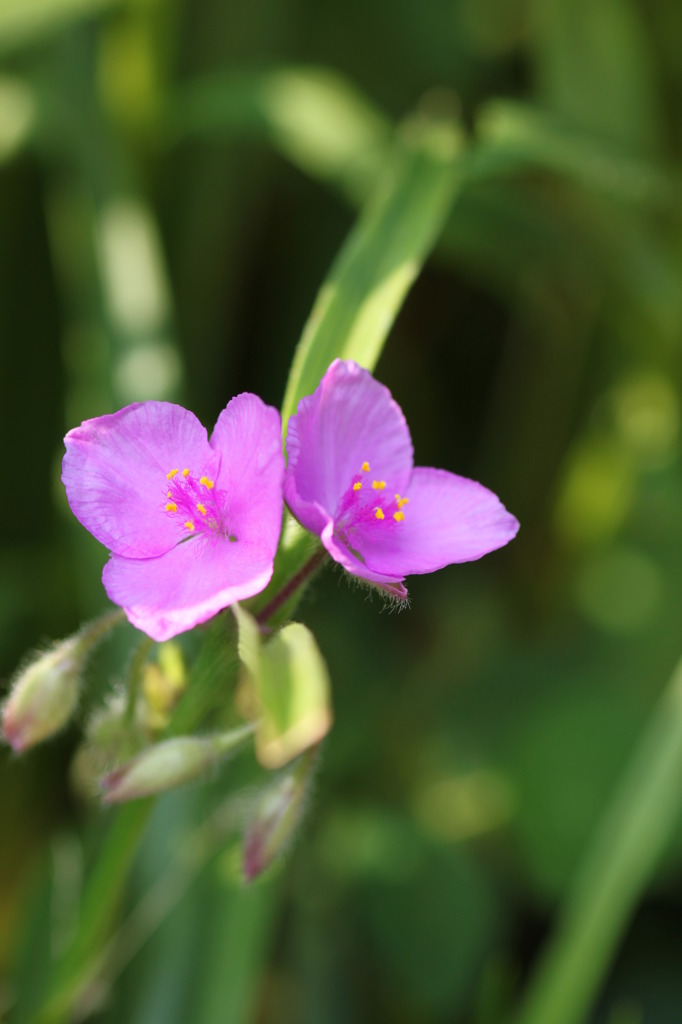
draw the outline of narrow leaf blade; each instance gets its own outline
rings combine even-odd
[[[282,413],[284,430],[301,397],[311,393],[332,361],[337,357],[353,359],[370,370],[375,366],[392,325],[411,286],[447,219],[459,183],[458,166],[463,140],[453,123],[420,118],[406,123],[400,134],[396,156],[347,240],[320,291],[296,351],[285,394]]]

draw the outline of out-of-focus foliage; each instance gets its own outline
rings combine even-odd
[[[0,1019],[28,1022],[50,995],[48,1020],[94,1020],[115,1024],[308,1024],[379,1021],[389,1024],[496,1024],[511,1018],[577,869],[595,842],[655,702],[680,653],[679,609],[682,603],[681,429],[682,257],[679,112],[682,102],[682,8],[673,0],[457,0],[447,4],[183,0],[0,0],[0,372],[5,491],[0,552],[0,678],[7,681],[28,649],[70,633],[107,607],[99,576],[105,553],[70,516],[59,480],[62,435],[81,420],[145,398],[182,399],[209,424],[233,394],[249,389],[280,406],[295,347],[329,268],[353,228],[358,243],[335,267],[341,305],[320,297],[309,332],[352,330],[362,295],[390,322],[439,229],[427,219],[455,199],[432,256],[407,297],[377,369],[407,413],[419,461],[481,479],[523,524],[515,543],[485,560],[409,581],[412,607],[398,617],[327,569],[316,579],[296,614],[313,632],[331,672],[334,716],[297,842],[284,865],[248,889],[240,882],[237,838],[245,809],[225,796],[254,766],[232,761],[209,782],[133,808],[103,811],[86,796],[75,753],[84,723],[20,760],[0,750]],[[674,835],[601,988],[592,1024],[678,1023],[682,993],[679,927],[682,841],[673,774],[660,801]],[[364,248],[359,208],[394,172],[400,210],[398,155],[414,125],[447,123],[449,142],[461,137],[456,180],[439,178],[391,243],[392,255]],[[208,645],[179,705],[183,722],[216,698],[204,679],[235,676]],[[87,707],[126,672],[123,640],[113,637],[87,667]],[[182,641],[190,663],[197,644]]]

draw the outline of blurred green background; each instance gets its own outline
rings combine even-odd
[[[682,651],[682,479],[680,475],[682,217],[679,195],[682,8],[675,0],[365,0],[0,0],[0,404],[7,490],[0,506],[0,695],[27,649],[69,633],[107,606],[99,576],[107,553],[71,518],[59,481],[62,436],[82,420],[148,397],[182,401],[210,426],[231,395],[248,389],[279,406],[293,352],[320,284],[390,156],[395,126],[415,109],[460,121],[468,136],[459,191],[440,239],[393,327],[376,375],[391,387],[411,426],[418,462],[476,477],[497,493],[523,524],[513,545],[483,560],[410,580],[411,610],[393,616],[329,569],[306,595],[297,615],[313,629],[332,673],[336,722],[325,745],[306,821],[285,865],[248,890],[237,880],[237,835],[231,825],[191,839],[240,770],[230,765],[214,782],[159,799],[136,855],[117,921],[127,923],[113,963],[58,1020],[181,1024],[494,1024],[512,1019],[571,885],[659,694]],[[71,782],[79,726],[20,759],[0,750],[0,1020],[36,1021],[49,966],[68,946],[95,850],[116,815],[79,796]],[[682,891],[682,769],[670,798],[670,836],[587,1018],[595,1024],[680,1024]],[[107,657],[116,666],[115,641],[90,672],[90,695],[107,691]]]

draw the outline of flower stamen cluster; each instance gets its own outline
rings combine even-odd
[[[363,489],[363,474],[368,474],[371,470],[369,461],[362,462],[361,472],[354,475],[351,483],[341,498],[335,519],[335,527],[334,534],[340,543],[346,546],[351,554],[362,560],[353,542],[354,533],[358,526],[371,527],[373,521],[383,524],[381,529],[385,530],[394,522],[399,524],[405,521],[404,507],[410,500],[396,492],[392,498],[384,494],[388,485],[384,479],[372,479],[370,487]]]
[[[215,482],[205,475],[201,475],[197,481],[188,467],[181,471],[176,468],[165,474],[169,485],[166,491],[164,510],[166,514],[179,517],[185,530],[198,535],[226,537],[230,542],[236,542],[237,538],[228,525],[228,493],[222,489],[215,490]]]

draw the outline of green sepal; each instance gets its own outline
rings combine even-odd
[[[239,655],[245,670],[243,685],[249,689],[254,711],[258,716],[255,745],[258,761],[268,769],[280,768],[323,739],[332,726],[331,689],[327,668],[312,633],[301,623],[291,623],[264,639],[256,620],[238,604],[232,608],[237,619],[239,634]]]

